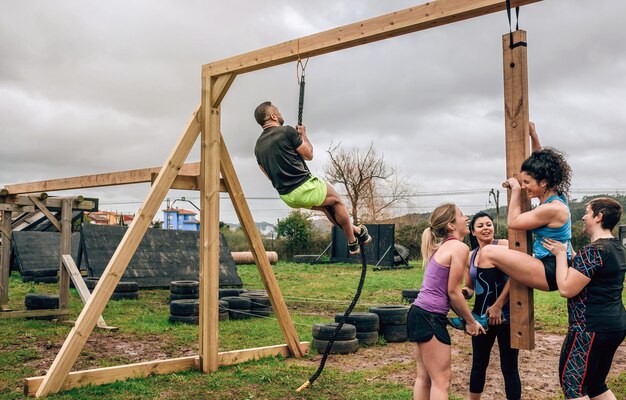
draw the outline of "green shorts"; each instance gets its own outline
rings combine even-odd
[[[324,181],[314,176],[313,176],[298,187],[289,193],[284,195],[280,195],[280,198],[289,206],[293,208],[299,208],[310,209],[315,206],[320,206],[326,198],[327,192],[327,186]]]

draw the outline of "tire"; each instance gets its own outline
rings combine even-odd
[[[258,308],[262,308],[271,307],[271,303],[268,296],[252,295],[248,295],[246,292],[239,297],[245,297],[250,299],[251,300],[251,304],[250,308],[253,309]]]
[[[349,315],[345,322],[352,325],[356,327],[357,332],[364,332],[377,331],[379,327],[379,317],[377,314],[368,312],[354,312]],[[339,322],[344,315],[343,313],[335,313],[335,322]]]
[[[90,291],[91,293],[94,290],[99,280],[99,278],[91,278],[87,277],[89,278],[84,278],[84,281],[87,287]]]
[[[384,337],[387,342],[396,342],[394,343],[404,342],[408,340],[407,331],[407,325],[389,325],[387,326],[382,326],[380,334]]]
[[[22,282],[32,282],[34,279],[35,278],[31,275],[22,275]]]
[[[116,293],[122,293],[137,292],[139,288],[137,282],[129,281],[119,281],[114,291]]]
[[[353,340],[339,341],[337,340],[333,342],[333,345],[330,350],[328,354],[344,354],[355,353],[358,349],[358,339],[351,339]],[[319,354],[323,354],[329,342],[324,340],[313,339],[312,345],[316,348]]]
[[[183,300],[175,300],[170,303],[170,315],[187,316],[193,315],[198,316],[199,314],[199,303],[197,299],[187,299]]]
[[[42,277],[33,277],[33,281],[34,283],[38,283],[51,284],[58,283],[58,277],[56,276],[44,276]]]
[[[419,289],[403,289],[402,292],[402,298],[404,299],[408,299],[412,298],[413,299],[417,298],[418,295],[420,291]]]
[[[243,297],[228,296],[226,297],[221,298],[221,300],[228,302],[228,308],[230,309],[243,310],[250,310],[251,306],[251,301],[249,298]]]
[[[227,312],[220,312],[218,315],[218,320],[221,321],[229,320],[229,313]]]
[[[250,311],[249,309],[242,309],[238,310],[233,310],[229,311],[229,319],[232,320],[236,320],[249,319],[251,318]]]
[[[120,293],[114,292],[111,296],[110,300],[135,300],[139,299],[139,293],[137,292]]]
[[[170,323],[177,323],[177,322],[189,324],[198,324],[199,318],[198,316],[184,316],[170,315],[168,319]]]
[[[250,310],[251,317],[269,317],[273,309],[269,308],[256,308]]]
[[[25,301],[25,305],[27,310],[51,309],[59,309],[59,296],[57,295],[38,294],[34,293],[26,294]]]
[[[356,337],[360,346],[370,346],[376,344],[379,338],[379,335],[377,331],[369,332],[358,332],[357,330]]]
[[[175,294],[197,294],[199,291],[199,282],[191,280],[182,280],[180,281],[172,281],[170,284],[170,293]]]
[[[219,306],[218,306],[220,314],[221,313],[226,312],[226,313],[228,312],[229,304],[227,301],[219,300]]]
[[[324,323],[320,323],[318,324],[314,324],[312,328],[312,334],[314,339],[322,340],[326,341],[330,340],[338,325],[337,323],[332,323],[328,324]],[[356,338],[356,328],[352,325],[348,324],[344,324],[334,340],[339,341],[352,340]]]
[[[170,301],[180,300],[187,299],[198,299],[199,297],[198,293],[192,294],[174,294],[170,293]]]
[[[219,298],[221,299],[224,297],[236,297],[240,295],[241,293],[245,293],[245,289],[236,289],[226,288],[224,289],[220,288],[219,291]]]
[[[31,270],[32,274],[31,275],[35,277],[56,277],[58,272],[58,269],[40,269],[36,270]]]
[[[378,314],[381,328],[385,326],[392,325],[406,325],[409,306],[397,305],[384,305],[370,308],[370,312]]]

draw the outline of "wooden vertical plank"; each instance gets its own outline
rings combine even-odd
[[[271,266],[260,236],[245,198],[242,188],[235,171],[228,151],[222,139],[221,144],[221,173],[241,225],[244,231],[263,282],[266,289],[285,339],[292,355],[296,357],[303,357],[307,350],[301,346],[298,336]]]
[[[69,284],[70,278],[67,270],[63,266],[63,255],[68,255],[71,253],[72,203],[73,202],[72,198],[67,197],[63,199],[61,213],[61,228],[60,253],[61,257],[59,261],[59,309],[65,309],[69,307]]]
[[[203,78],[203,92],[202,107],[204,120],[201,144],[201,180],[202,184],[200,189],[201,205],[200,219],[201,223],[200,274],[200,298],[199,333],[200,365],[204,373],[213,372],[218,369],[218,356],[219,348],[218,341],[219,261],[219,201],[220,185],[219,156],[221,135],[220,134],[220,107],[215,105],[213,93],[216,81],[213,77]]]
[[[522,162],[530,156],[529,131],[529,112],[527,58],[527,47],[519,46],[512,49],[510,45],[510,34],[503,34],[503,59],[504,81],[505,117],[506,149],[506,177],[518,177]],[[513,348],[532,350],[535,346],[534,323],[534,301],[532,289],[522,285],[512,279],[510,291],[511,329],[511,344]],[[531,254],[531,241],[529,232],[508,229],[509,248]],[[515,31],[513,35],[513,43],[526,42],[526,31]],[[530,200],[522,195],[522,211],[528,211],[530,207]],[[507,200],[507,206],[510,201],[510,194]]]
[[[8,305],[9,282],[10,274],[10,260],[11,238],[11,226],[12,212],[3,210],[2,213],[2,222],[1,220],[2,231],[0,235],[2,239],[2,244],[0,256],[0,311],[9,311],[10,309]]]
[[[175,178],[199,135],[200,127],[197,109],[184,131],[165,162],[154,184],[150,189],[139,211],[122,239],[105,270],[103,275],[87,303],[81,312],[74,326],[56,357],[35,396],[42,397],[59,391],[67,377],[70,370],[83,348],[97,321],[125,270]]]

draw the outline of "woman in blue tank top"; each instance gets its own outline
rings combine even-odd
[[[467,333],[474,336],[485,332],[483,328],[472,316],[461,291],[461,283],[469,250],[462,241],[468,232],[467,219],[455,204],[444,204],[434,210],[429,219],[429,226],[422,235],[422,256],[426,265],[420,293],[408,312],[407,331],[410,342],[415,342],[415,353],[417,372],[414,388],[414,399],[447,399],[451,375],[451,340],[446,328],[447,322],[447,314],[451,306],[467,321],[466,328]]]
[[[534,257],[519,251],[509,249],[502,246],[487,246],[481,250],[481,268],[497,268],[510,277],[523,285],[545,291],[557,290],[555,257],[541,244],[545,237],[566,244],[571,240],[571,222],[570,213],[566,198],[570,187],[571,169],[562,153],[552,148],[541,149],[534,124],[530,123],[530,132],[533,150],[532,155],[522,163],[520,178],[509,178],[507,182],[510,188],[510,199],[508,215],[508,227],[515,230],[532,231],[535,236],[533,248]],[[522,212],[521,205],[522,190],[525,190],[528,197],[538,199],[541,204],[529,211]],[[568,245],[568,260],[572,257]]]

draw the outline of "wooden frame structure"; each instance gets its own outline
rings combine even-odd
[[[25,392],[40,397],[73,387],[196,368],[206,372],[214,371],[220,366],[275,354],[290,354],[300,358],[308,349],[308,344],[299,341],[253,220],[220,129],[221,103],[237,75],[340,50],[505,10],[506,0],[436,0],[425,4],[293,40],[202,66],[202,84],[201,103],[194,113],[162,168],[81,177],[6,186],[8,193],[77,188],[154,181],[139,211],[130,226],[45,377],[26,379]],[[200,293],[199,356],[159,361],[69,373],[106,304],[168,190],[178,185],[185,188],[200,188],[201,200]],[[219,195],[220,190],[228,192],[249,243],[287,344],[278,346],[222,353],[218,351],[218,335]],[[504,37],[507,176],[515,175],[528,151],[528,108],[525,48],[507,49],[508,32]],[[533,348],[533,333],[532,318],[524,319],[523,315],[532,315],[532,292],[514,285],[511,296],[514,332],[518,339],[515,343],[521,348]],[[185,160],[201,132],[201,160],[191,177],[181,177]],[[513,233],[513,247],[528,252],[523,232]],[[542,0],[511,0],[511,7],[528,5]],[[521,292],[529,294],[520,300],[515,296]],[[523,32],[516,32],[514,37],[520,40]],[[522,324],[516,324],[516,318],[521,318]]]

